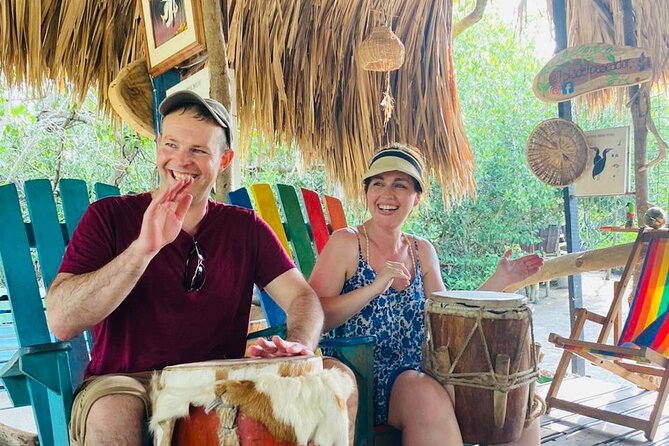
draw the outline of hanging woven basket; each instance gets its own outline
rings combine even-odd
[[[141,135],[150,138],[154,138],[153,117],[153,89],[145,60],[137,60],[125,66],[111,83],[108,90],[109,100],[115,112],[136,131]]]
[[[369,71],[378,71],[385,72],[399,69],[403,65],[405,49],[403,44],[396,34],[395,35],[389,27],[376,27],[371,33],[360,45],[357,52],[358,62],[363,69]]]

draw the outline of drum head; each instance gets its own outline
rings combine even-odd
[[[247,358],[229,359],[213,360],[200,362],[179,364],[166,367],[164,370],[171,370],[199,368],[232,367],[234,366],[255,365],[261,366],[264,365],[269,365],[273,363],[299,361],[303,361],[312,357],[298,356],[293,357],[267,358]]]
[[[431,293],[430,299],[443,303],[463,304],[469,306],[475,307],[496,308],[515,308],[527,303],[527,297],[518,294],[488,291],[443,291]]]

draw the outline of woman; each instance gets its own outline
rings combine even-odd
[[[388,423],[402,430],[403,444],[416,445],[442,444],[445,438],[450,440],[448,444],[463,444],[451,400],[441,384],[431,377],[420,372],[421,346],[424,336],[424,309],[425,295],[445,290],[435,249],[429,241],[401,232],[402,225],[419,202],[426,185],[422,159],[415,150],[400,144],[394,144],[377,151],[363,179],[367,205],[371,217],[361,225],[335,232],[320,255],[309,282],[321,299],[325,315],[325,331],[335,329],[337,336],[375,335],[377,339],[374,352],[376,423]],[[505,253],[493,275],[481,286],[481,290],[500,291],[510,284],[521,280],[539,270],[543,262],[540,257],[533,255],[511,260],[511,250]],[[539,444],[538,422],[533,422],[516,444]]]

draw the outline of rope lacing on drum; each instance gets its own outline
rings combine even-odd
[[[427,354],[429,357],[427,363],[426,371],[437,378],[443,385],[457,385],[491,390],[505,393],[535,381],[539,375],[536,358],[536,349],[531,348],[530,355],[531,368],[519,372],[519,370],[525,347],[526,342],[521,342],[521,346],[509,368],[509,374],[496,373],[481,323],[485,309],[479,307],[474,325],[468,334],[462,347],[451,364],[447,373],[440,372],[435,366],[436,360],[431,332],[430,314],[426,314],[426,325],[427,331],[426,340],[428,344]],[[489,371],[487,372],[453,373],[475,333],[479,333]],[[531,337],[531,346],[535,344],[534,339],[532,318],[530,316],[528,325],[524,326],[524,331],[519,339],[525,339],[529,328]],[[513,311],[519,315],[530,310],[524,305]]]

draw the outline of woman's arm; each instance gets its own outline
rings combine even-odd
[[[540,270],[543,264],[543,259],[535,254],[525,256],[511,260],[510,257],[512,253],[512,249],[507,249],[503,256],[498,263],[496,270],[490,277],[479,289],[486,291],[504,291],[508,286],[521,281]]]
[[[441,274],[440,263],[434,246],[428,241],[424,239],[417,238],[419,256],[423,272],[423,284],[426,297],[431,295],[431,293],[446,290]]]
[[[372,299],[388,289],[394,278],[400,278],[409,279],[409,273],[402,264],[394,262],[388,262],[372,284],[352,291],[343,295],[339,295],[345,282],[357,270],[358,258],[358,250],[356,233],[351,229],[347,228],[334,233],[319,256],[310,278],[309,283],[320,298],[325,317],[324,331],[328,331],[342,324],[359,311]]]
[[[503,291],[507,286],[521,281],[538,271],[543,264],[543,259],[535,254],[524,256],[520,258],[511,260],[510,258],[512,251],[508,249],[502,258],[501,258],[495,271],[479,289],[483,291]],[[423,279],[426,296],[430,296],[431,293],[446,290],[441,276],[441,272],[438,258],[434,247],[429,241],[422,239],[418,239],[419,253],[424,270]]]

